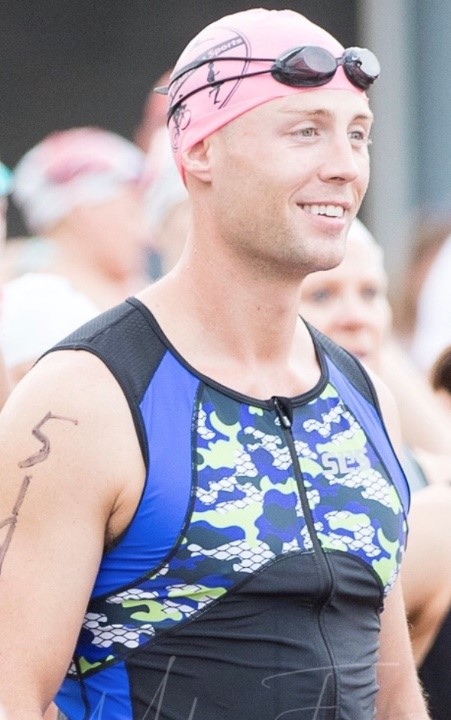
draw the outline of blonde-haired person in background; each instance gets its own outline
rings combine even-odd
[[[311,274],[302,282],[300,312],[304,318],[356,356],[362,363],[379,374],[383,368],[384,356],[390,337],[391,311],[387,296],[388,280],[383,261],[383,252],[365,226],[356,218],[350,228],[344,260],[335,268]],[[410,535],[402,571],[404,591],[416,663],[421,666],[433,644],[450,609],[451,597],[451,488],[448,483],[451,479],[451,451],[439,457],[439,462],[422,465],[423,454],[416,452],[421,461],[406,446],[405,469],[413,490],[409,519]],[[423,414],[428,415],[424,402],[431,403],[430,414],[438,406],[437,401],[420,372],[412,371],[408,376],[416,378],[409,388],[410,394],[418,400],[415,440],[422,441]],[[393,387],[393,375],[386,378],[395,396],[400,397],[399,388]],[[433,695],[436,686],[425,687]],[[451,704],[446,710],[451,717]]]

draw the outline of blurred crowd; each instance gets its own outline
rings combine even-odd
[[[189,232],[190,210],[186,191],[175,166],[165,125],[165,97],[151,92],[138,127],[131,141],[99,127],[80,127],[52,132],[27,151],[12,170],[0,165],[1,257],[0,374],[0,402],[3,406],[11,389],[46,349],[88,320],[170,271],[183,251],[184,241]],[[352,225],[345,261],[335,270],[312,274],[303,284],[300,315],[354,354],[386,382],[398,403],[405,448],[404,465],[412,490],[410,538],[404,571],[406,604],[417,665],[431,701],[434,719],[451,718],[451,625],[450,614],[451,582],[451,499],[451,204],[448,212],[417,214],[411,223],[410,252],[402,281],[394,288],[390,287],[381,247],[359,220]],[[27,237],[9,237],[5,220],[8,201],[15,204],[28,231]],[[160,86],[168,82],[168,73],[160,79]]]

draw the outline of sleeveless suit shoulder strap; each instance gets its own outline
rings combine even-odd
[[[379,415],[381,415],[381,411],[379,402],[375,388],[366,370],[356,357],[325,335],[313,326],[305,321],[308,328],[314,338],[324,351],[358,391],[362,395],[375,407]]]
[[[139,404],[166,350],[165,346],[152,325],[143,305],[134,298],[128,298],[126,301],[94,318],[76,330],[43,354],[64,350],[84,350],[97,356],[108,368],[119,384],[129,404],[145,461],[147,461],[147,446]]]

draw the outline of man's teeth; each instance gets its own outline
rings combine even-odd
[[[330,217],[340,218],[344,216],[344,211],[343,207],[334,205],[318,205],[302,205],[302,209],[307,212],[311,214],[318,215],[322,215]]]

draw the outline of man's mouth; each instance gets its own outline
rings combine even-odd
[[[342,218],[344,215],[344,210],[343,206],[339,205],[329,204],[300,204],[301,209],[310,214],[318,216],[322,216],[334,218]]]

